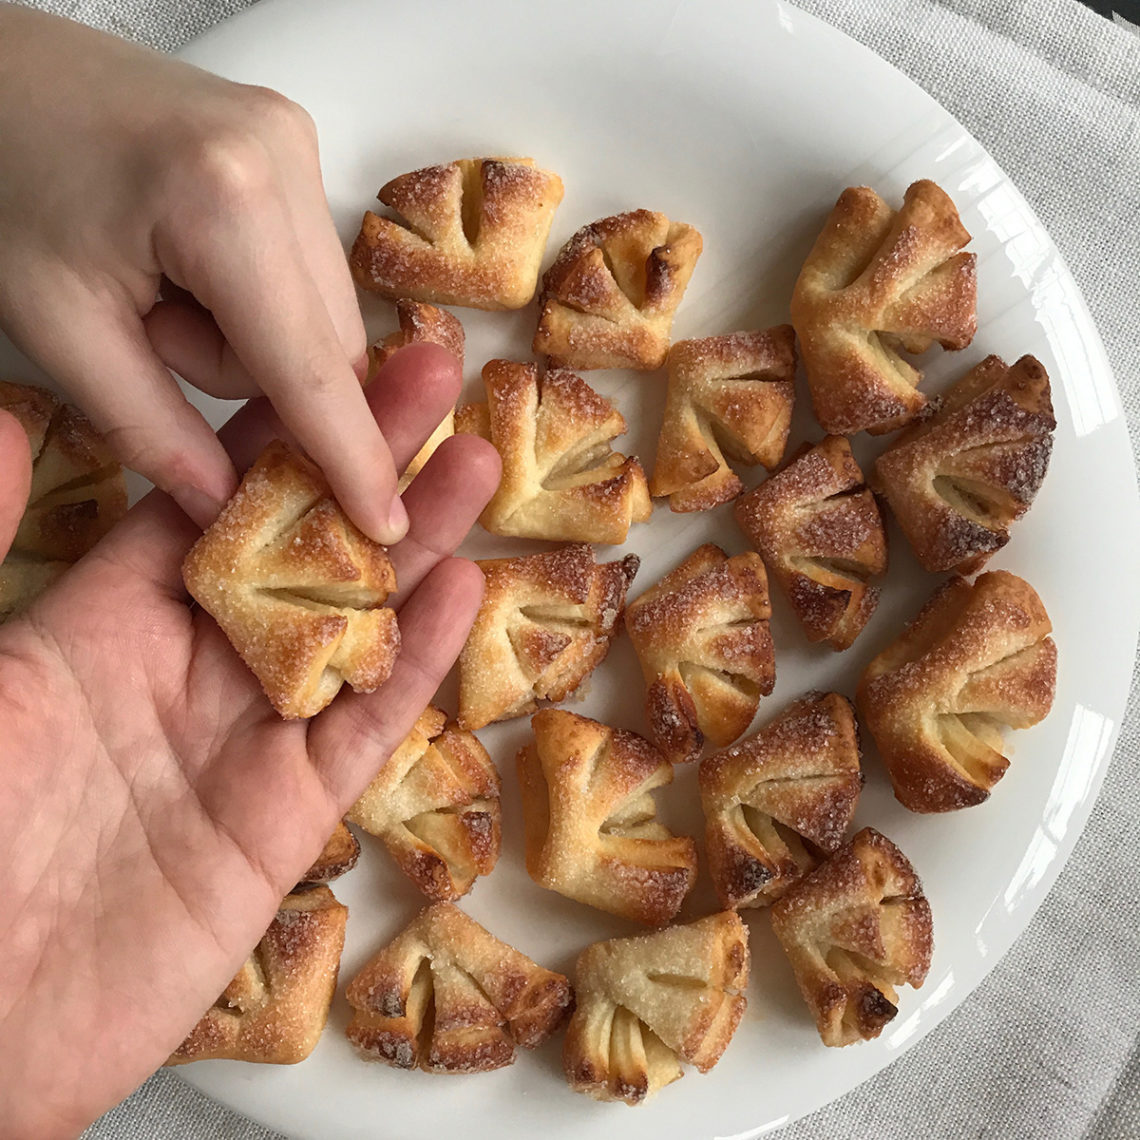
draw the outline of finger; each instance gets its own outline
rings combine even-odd
[[[310,723],[308,747],[341,813],[349,808],[381,765],[406,736],[435,693],[462,648],[482,598],[484,576],[473,562],[453,557],[437,565],[408,600],[400,614],[402,645],[393,673],[380,690],[372,694],[342,693],[333,704]]]
[[[466,536],[498,486],[500,463],[499,454],[490,443],[476,436],[458,435],[444,441],[405,492],[404,499],[411,522],[408,536],[390,551],[399,589],[392,602],[397,608],[441,560],[452,554]]]
[[[260,390],[228,344],[210,313],[199,305],[179,300],[163,300],[156,304],[144,318],[144,325],[151,344],[163,363],[193,386],[219,399],[246,399],[260,395]]]
[[[155,354],[137,317],[84,293],[70,295],[65,283],[60,282],[56,311],[66,314],[66,325],[37,329],[24,339],[26,347],[76,400],[103,434],[121,462],[172,495],[201,528],[210,525],[237,485],[233,466],[206,420],[183,396],[172,376]]]
[[[7,412],[0,410],[0,562],[6,557],[28,503],[30,491],[32,464],[28,438],[20,422]]]
[[[292,433],[326,475],[341,505],[357,525],[375,540],[393,544],[407,529],[407,516],[396,494],[396,473],[390,452],[373,418],[367,414],[365,396],[297,247],[285,207],[273,194],[256,193],[259,225],[249,225],[246,210],[218,211],[197,219],[194,247],[158,251],[169,275],[206,305],[230,346]],[[180,241],[184,239],[183,227],[174,227]]]

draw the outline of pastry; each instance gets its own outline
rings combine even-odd
[[[598,220],[576,232],[543,277],[540,316],[532,351],[549,356],[549,366],[579,369],[620,368],[650,370],[662,367],[669,349],[672,322],[703,246],[700,233],[690,225],[670,221],[663,213],[637,210]]]
[[[728,463],[726,456],[749,467],[759,464],[770,470],[780,464],[787,441],[794,402],[795,342],[792,327],[785,325],[762,332],[749,332],[676,342],[669,351],[666,405],[651,486],[653,496],[667,496],[674,512],[704,511],[738,496],[745,487]]]
[[[274,1064],[294,1064],[308,1058],[324,1029],[336,985],[348,911],[324,885],[286,896],[272,924],[233,980],[166,1063],[174,1066],[197,1060],[225,1059]]]
[[[634,554],[610,563],[598,564],[591,546],[576,544],[529,556],[480,561],[486,584],[483,600],[459,660],[459,725],[472,731],[495,721],[529,715],[541,699],[558,703],[574,692],[606,655],[619,626],[626,593],[640,563]]]
[[[319,856],[300,881],[303,886],[314,884],[326,884],[346,873],[356,865],[360,852],[359,843],[342,821],[336,827]]]
[[[481,524],[494,535],[617,544],[624,543],[631,523],[647,521],[653,511],[644,473],[637,458],[628,458],[610,449],[612,439],[626,430],[626,422],[616,408],[571,371],[553,369],[540,378],[537,366],[492,359],[482,371],[488,402],[468,405],[459,411],[458,430],[483,435],[497,448],[502,460],[502,476],[496,493],[480,517]]]
[[[675,916],[696,878],[696,849],[692,838],[674,836],[657,818],[652,791],[673,781],[673,766],[642,737],[563,710],[544,709],[532,718],[534,738],[517,756],[524,815],[527,871],[538,885],[613,914],[654,925],[663,925]]]
[[[453,315],[435,306],[405,298],[396,300],[396,307],[399,329],[373,344],[368,351],[369,364],[366,384],[371,384],[380,369],[400,348],[417,343],[433,343],[446,349],[456,357],[462,370],[464,359],[465,337],[462,325]],[[427,462],[440,444],[454,432],[454,413],[452,409],[444,418],[406,467],[399,481],[399,492],[402,493]]]
[[[27,435],[32,459],[32,474],[29,498],[8,555],[0,561],[0,621],[24,608],[71,565],[88,552],[127,511],[127,498],[122,470],[107,445],[83,414],[45,389],[0,381],[0,408],[16,417]]]
[[[848,648],[861,631],[878,605],[879,589],[868,580],[885,573],[887,566],[886,537],[880,512],[845,439],[833,435],[800,453],[785,468],[736,501],[735,514],[739,525],[766,562],[769,573],[783,589],[810,642],[827,641],[836,651]]]
[[[470,891],[476,876],[489,874],[499,857],[501,838],[500,779],[484,747],[472,734],[447,723],[446,713],[429,705],[409,734],[347,814],[348,820],[381,839],[403,872],[432,900],[455,900]]]
[[[949,811],[982,803],[1008,767],[1000,726],[1025,729],[1041,721],[1051,709],[1055,689],[1057,654],[1049,619],[1040,598],[1027,582],[1005,571],[991,571],[970,582],[957,576],[943,585],[901,635],[869,664],[859,683],[857,697],[859,713],[876,742],[900,803],[917,812]]]
[[[964,574],[974,573],[1008,541],[1010,525],[1029,508],[1045,476],[1051,452],[1055,422],[1047,372],[1034,357],[1024,356],[1011,367],[992,355],[965,375],[943,398],[937,412],[904,432],[875,462],[876,490],[882,490],[922,566],[929,571],[955,570]]]
[[[396,215],[389,219],[367,211],[348,260],[360,287],[390,297],[492,310],[519,309],[532,300],[553,215],[564,194],[559,176],[537,168],[532,158],[467,158],[444,165],[427,167],[397,177],[380,188],[378,199]]]
[[[950,198],[935,183],[925,180],[912,183],[897,214],[869,187],[849,188],[842,193],[806,260],[794,288],[791,311],[817,419],[827,433],[845,436],[865,429],[874,434],[895,430],[911,420],[927,403],[917,388],[923,374],[900,355],[922,353],[936,341],[947,349],[961,349],[970,343],[976,331],[975,254],[960,252],[970,239]]]
[[[727,908],[765,906],[784,895],[790,886],[840,846],[853,817],[862,785],[857,727],[850,703],[837,693],[810,693],[796,701],[752,735],[732,747],[703,759],[699,771],[701,798],[706,820],[706,844],[710,873],[722,904]]]
[[[191,549],[183,564],[184,583],[192,596],[211,614],[258,680],[277,712],[284,718],[312,717],[331,702],[345,681],[357,692],[372,692],[389,677],[400,645],[395,613],[383,605],[397,583],[386,549],[368,539],[348,520],[332,497],[322,472],[283,443],[275,440],[262,452],[219,517]]]
[[[627,607],[624,622],[641,664],[647,687],[646,709],[652,740],[673,763],[697,759],[706,739],[721,748],[748,730],[761,696],[771,693],[775,679],[773,644],[769,630],[770,607],[764,565],[758,554],[748,552],[729,558],[719,547],[707,543]]]
[[[576,1006],[564,1040],[564,1067],[571,1087],[596,1099],[637,1105],[682,1075],[682,1061],[706,1073],[721,1059],[747,1006],[744,991],[750,974],[747,931],[736,912],[725,912],[649,934],[591,944],[578,958],[576,973]]]
[[[354,1013],[346,1035],[366,1059],[383,1061],[395,1067],[441,1073],[473,1073],[496,1069],[513,1063],[516,1047],[537,1048],[562,1022],[574,999],[567,977],[545,969],[495,937],[453,905],[442,902],[427,906],[395,940],[378,952],[350,982],[346,994]]]
[[[841,1046],[877,1037],[897,1013],[897,986],[922,987],[929,968],[933,945],[931,911],[911,864],[894,844],[872,828],[864,828],[844,847],[792,887],[770,909],[773,928],[794,970],[796,981],[814,1017],[824,1045]]]

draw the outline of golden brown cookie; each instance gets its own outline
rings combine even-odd
[[[277,712],[284,718],[311,717],[328,705],[345,682],[358,692],[372,692],[388,678],[400,646],[395,612],[383,605],[397,584],[386,550],[366,537],[348,520],[332,497],[322,472],[283,443],[276,440],[266,447],[218,518],[188,553],[182,569],[188,591],[216,621],[258,680]]]
[[[897,429],[912,419],[926,405],[926,397],[916,390],[923,374],[900,355],[922,353],[936,341],[947,349],[961,349],[970,343],[976,330],[975,255],[959,251],[970,239],[951,200],[935,183],[925,180],[911,184],[898,213],[866,186],[844,190],[805,262],[792,294],[791,311],[817,419],[827,433],[848,436],[863,429],[876,434]]]
[[[516,1046],[535,1049],[561,1025],[574,998],[567,977],[545,969],[494,936],[450,903],[437,903],[425,908],[395,940],[376,954],[349,984],[346,995],[354,1013],[346,1035],[364,1057],[404,1069],[419,1068],[432,1073],[476,1073],[500,1068],[513,1062]]]
[[[226,1059],[275,1064],[293,1064],[308,1058],[323,1031],[336,987],[348,911],[324,885],[286,896],[268,930],[236,976],[165,1064],[178,1065],[197,1060]]]
[[[858,685],[857,702],[861,717],[874,738],[891,777],[897,799],[912,810],[922,812],[949,811],[982,803],[1008,767],[1001,727],[1028,728],[1045,717],[1053,704],[1058,657],[1047,613],[1038,595],[1026,581],[1005,571],[991,571],[971,582],[957,576],[943,585],[901,635],[871,662]]]
[[[428,343],[439,345],[455,355],[462,370],[464,361],[465,335],[461,324],[453,315],[435,306],[405,298],[395,301],[399,328],[376,342],[368,350],[369,365],[366,384],[371,384],[380,369],[399,349],[411,344]],[[454,433],[454,410],[450,410],[402,473],[398,489],[401,494],[424,466],[441,443]]]
[[[1011,367],[990,355],[945,394],[936,413],[907,430],[875,462],[876,490],[882,490],[922,566],[929,571],[955,570],[966,575],[975,572],[1008,541],[1011,524],[1028,510],[1044,478],[1049,462],[1055,425],[1048,374],[1035,357],[1023,356]]]
[[[729,558],[719,547],[709,543],[697,549],[685,561],[626,607],[625,624],[640,662],[647,687],[647,716],[653,741],[673,763],[697,759],[706,739],[722,748],[747,731],[762,696],[771,693],[775,679],[774,651],[768,623],[771,614],[765,569],[759,554],[749,552]]]
[[[480,561],[486,584],[483,600],[459,660],[459,725],[472,731],[492,722],[530,714],[541,699],[559,703],[575,691],[606,655],[619,626],[626,595],[640,562],[634,554],[613,562],[599,564],[591,547],[582,543],[523,557]]]
[[[933,947],[931,911],[911,864],[894,844],[872,828],[864,829],[819,867],[795,884],[770,910],[773,928],[791,963],[799,988],[814,1016],[824,1045],[841,1046],[877,1037],[897,1013],[897,986],[921,987],[928,971]]]
[[[836,650],[846,649],[860,633],[877,606],[880,590],[868,580],[885,573],[887,565],[886,537],[880,512],[846,440],[832,435],[797,455],[787,466],[736,502],[735,513],[739,525],[763,558],[770,574],[783,589],[810,642],[826,641]]]
[[[637,1105],[682,1075],[682,1061],[706,1073],[721,1059],[744,1013],[750,960],[746,927],[735,912],[726,912],[638,937],[623,938],[592,944],[578,958],[575,983],[577,1004],[564,1040],[564,1066],[571,1088],[599,1100]]]
[[[429,705],[409,734],[347,814],[348,820],[380,838],[402,870],[432,901],[454,900],[469,892],[477,876],[489,874],[498,859],[501,841],[500,780],[491,758],[475,736],[447,722],[446,713]]]
[[[349,258],[355,280],[363,288],[390,297],[492,310],[519,309],[532,300],[553,215],[564,194],[559,176],[537,168],[532,158],[467,158],[444,165],[427,167],[397,177],[382,187],[377,198],[396,215],[392,219],[367,211]]]
[[[670,221],[663,213],[637,210],[601,219],[579,230],[566,244],[543,278],[540,316],[532,351],[549,356],[550,366],[578,369],[619,368],[650,370],[663,366],[669,347],[672,322],[703,246],[700,233],[690,225]]]
[[[518,753],[517,764],[522,794],[528,873],[539,885],[596,908],[651,925],[661,925],[673,919],[695,881],[697,864],[696,848],[692,838],[675,836],[657,820],[652,791],[673,781],[673,766],[642,737],[563,710],[545,709],[531,719],[535,739]]]
[[[360,854],[359,842],[342,821],[337,826],[316,860],[300,880],[300,885],[326,884],[340,877],[355,866]]]
[[[706,844],[710,873],[722,904],[727,908],[766,906],[783,895],[790,886],[840,846],[854,814],[862,784],[857,727],[851,704],[837,693],[810,693],[796,701],[744,741],[702,760],[699,773],[702,804],[706,819]]]
[[[667,496],[674,512],[704,511],[738,496],[745,488],[725,457],[750,467],[759,464],[770,470],[778,466],[784,454],[794,405],[795,339],[791,326],[784,325],[761,332],[747,332],[676,342],[669,351],[666,405],[651,485],[652,496]]]
[[[62,402],[46,389],[0,381],[0,408],[17,418],[27,435],[32,461],[32,477],[28,502],[7,556],[0,563],[0,621],[24,608],[71,565],[88,552],[127,511],[127,499],[122,470],[102,437],[77,408]]]
[[[537,366],[493,359],[482,372],[488,402],[464,406],[458,414],[458,430],[486,437],[497,449],[503,462],[499,488],[479,519],[492,534],[553,540],[619,544],[625,542],[631,522],[648,521],[653,509],[641,463],[611,450],[611,440],[626,431],[626,422],[614,405],[572,372],[558,369],[540,376]]]

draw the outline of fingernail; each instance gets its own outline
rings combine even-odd
[[[404,538],[409,528],[409,518],[405,507],[400,497],[396,496],[393,500],[388,519],[388,527],[392,536],[389,541],[391,545]]]
[[[215,521],[222,508],[223,504],[198,488],[186,484],[172,489],[170,494],[184,512],[198,525],[205,530]]]

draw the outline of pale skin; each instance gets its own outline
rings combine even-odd
[[[398,352],[364,395],[353,372],[365,342],[356,302],[324,200],[310,127],[281,97],[255,93],[60,21],[0,5],[0,320],[13,339],[58,377],[134,466],[176,495],[151,493],[93,552],[0,632],[0,862],[5,870],[5,921],[0,926],[0,1129],[22,1140],[72,1138],[161,1064],[230,979],[339,819],[414,723],[460,649],[481,597],[482,577],[473,563],[451,556],[498,483],[498,457],[475,437],[455,437],[441,447],[392,512],[395,472],[412,457],[460,390],[459,364],[434,345]],[[344,692],[312,721],[282,722],[208,614],[191,607],[179,574],[182,558],[265,442],[282,433],[300,442],[323,466],[342,503],[362,529],[394,544],[402,651],[391,678],[373,695]],[[0,557],[7,551],[27,498],[31,460],[20,424],[0,412]],[[254,399],[216,439],[172,385],[165,363],[208,391]],[[214,315],[184,298],[153,305],[163,275],[192,292]]]

